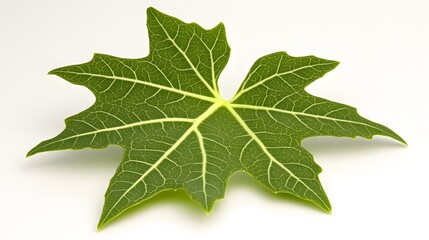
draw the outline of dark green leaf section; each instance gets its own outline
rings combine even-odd
[[[96,54],[90,63],[65,67],[51,71],[51,73],[59,76],[75,84],[86,86],[96,95],[96,103],[88,109],[65,120],[67,128],[60,135],[50,140],[41,143],[28,153],[30,155],[43,151],[66,149],[81,149],[86,147],[97,148],[103,148],[110,144],[125,145],[134,140],[131,136],[143,137],[133,133],[149,126],[154,121],[159,120],[159,123],[189,121],[199,116],[212,104],[212,98],[190,91],[195,83],[177,84],[177,79],[166,75],[145,60],[135,60],[121,59],[105,55]],[[122,134],[128,137],[122,139]]]
[[[405,143],[400,137],[388,128],[361,117],[354,108],[310,95],[304,91],[305,87],[337,66],[337,62],[311,56],[303,57],[292,57],[283,52],[268,55],[257,60],[232,101],[226,101],[221,98],[218,87],[218,78],[228,60],[230,51],[226,38],[224,26],[221,24],[207,31],[194,23],[188,24],[149,7],[147,23],[150,41],[150,55],[140,59],[123,59],[97,53],[90,62],[56,69],[50,72],[72,83],[85,86],[97,96],[94,105],[80,113],[65,120],[66,128],[58,136],[40,143],[29,152],[29,156],[41,152],[65,149],[104,148],[112,144],[121,146],[124,150],[123,159],[111,181],[105,196],[105,203],[99,224],[100,228],[129,208],[138,204],[162,191],[182,189],[208,212],[212,209],[216,200],[223,197],[228,179],[235,171],[245,171],[263,186],[275,192],[286,192],[313,202],[327,212],[332,208],[318,178],[321,168],[315,163],[311,154],[301,147],[301,140],[316,136],[371,137],[375,135],[385,135]]]
[[[355,108],[310,95],[303,89],[312,82],[336,67],[339,62],[317,58],[313,56],[301,57],[293,57],[284,52],[279,52],[262,57],[256,61],[231,104],[241,115],[255,126],[254,131],[269,131],[275,133],[281,130],[287,136],[300,141],[308,137],[321,136],[354,137],[359,136],[370,138],[375,135],[383,135],[391,137],[405,144],[405,140],[388,128],[359,116]],[[272,126],[272,131],[266,128]]]
[[[165,68],[172,74],[180,74],[184,77],[179,78],[177,82],[182,84],[182,81],[189,81],[198,82],[200,79],[209,89],[218,91],[217,86],[217,80],[221,72],[226,65],[229,58],[230,48],[227,43],[224,25],[222,23],[210,30],[206,30],[194,23],[188,24],[177,19],[163,14],[153,8],[149,8],[147,24],[149,32],[150,46],[150,55],[164,60],[162,64],[169,63]],[[207,89],[200,83],[193,86],[196,90]],[[154,63],[158,66],[158,62]]]
[[[223,198],[227,181],[232,173],[243,168],[237,160],[242,148],[249,139],[225,107],[221,107],[204,121],[194,130],[188,132],[184,131],[180,132],[172,128],[161,136],[157,133],[148,138],[144,138],[138,143],[133,144],[133,148],[125,152],[125,157],[112,180],[106,194],[106,207],[101,217],[100,226],[102,226],[123,211],[160,192],[171,189],[185,189],[191,198],[203,206],[206,211],[210,211],[217,199]],[[162,144],[151,144],[151,138],[159,139],[163,137],[172,139]]]

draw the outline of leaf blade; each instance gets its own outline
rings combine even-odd
[[[41,152],[65,149],[103,148],[113,144],[121,146],[124,150],[123,159],[111,181],[105,195],[105,202],[98,226],[99,229],[128,209],[163,191],[182,189],[207,212],[211,211],[216,201],[223,198],[228,179],[236,171],[246,171],[263,186],[275,192],[286,192],[312,202],[327,212],[331,211],[330,203],[318,177],[322,169],[315,162],[312,155],[300,145],[303,139],[318,136],[357,137],[371,138],[375,135],[385,135],[406,144],[402,138],[390,129],[360,116],[355,108],[310,95],[304,88],[336,67],[338,62],[313,56],[293,57],[284,52],[277,52],[260,58],[253,65],[238,91],[231,101],[224,101],[219,94],[218,79],[229,58],[230,48],[226,39],[225,28],[222,23],[211,29],[207,30],[194,23],[187,23],[149,7],[147,23],[149,33],[150,49],[148,57],[137,59],[127,59],[96,53],[92,60],[86,63],[59,68],[50,72],[72,83],[87,87],[96,96],[96,101],[91,107],[65,120],[66,127],[58,136],[42,142],[29,151],[27,157]]]
[[[257,178],[260,182],[262,184],[275,191],[276,190],[271,181],[271,168],[273,164],[277,165],[288,174],[288,180],[286,181],[285,188],[280,188],[276,191],[291,193],[299,197],[307,199],[315,203],[319,206],[326,211],[331,212],[331,206],[316,176],[318,173],[313,172],[316,178],[310,179],[316,182],[316,186],[320,189],[316,189],[316,190],[308,185],[290,169],[275,157],[272,154],[268,149],[266,145],[248,125],[238,113],[231,106],[227,108],[235,118],[249,135],[253,141],[255,141],[260,148],[269,159],[269,163],[267,173],[267,181],[261,181]],[[305,189],[303,194],[301,191],[295,191],[296,183],[299,183],[303,185]],[[290,177],[296,180],[295,185],[291,188],[287,187],[288,182]],[[307,191],[309,191],[314,194],[315,198],[310,197],[306,197]],[[247,168],[246,170],[253,175],[257,175],[252,171]],[[322,189],[322,191],[319,190]]]

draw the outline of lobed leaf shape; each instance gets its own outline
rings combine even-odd
[[[305,87],[337,66],[338,62],[310,56],[302,57],[293,57],[284,52],[278,52],[262,57],[255,62],[234,98],[228,102],[219,95],[218,79],[229,58],[230,50],[222,23],[208,31],[193,23],[189,24],[151,8],[146,11],[150,42],[150,55],[140,59],[125,59],[96,53],[90,62],[56,69],[50,72],[72,83],[85,86],[95,94],[97,100],[90,108],[65,120],[66,128],[58,136],[40,143],[29,152],[28,156],[41,152],[65,149],[104,148],[110,145],[120,145],[124,150],[123,159],[111,181],[105,196],[105,203],[98,227],[102,227],[127,209],[165,190],[184,189],[191,198],[201,205],[207,212],[211,210],[216,200],[223,198],[228,178],[236,171],[248,172],[258,183],[273,191],[289,193],[312,202],[329,213],[331,206],[318,178],[321,169],[314,161],[312,155],[301,146],[301,140],[315,136],[360,137],[369,138],[375,135],[384,135],[405,143],[403,139],[388,128],[361,117],[355,108],[310,95],[304,91]]]

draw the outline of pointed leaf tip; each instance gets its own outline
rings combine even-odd
[[[58,69],[54,69],[52,70],[51,70],[46,74],[51,75],[56,75],[56,70]]]
[[[147,17],[149,17],[151,15],[156,15],[163,14],[163,13],[153,7],[149,7],[149,9],[148,7],[146,11],[147,13]]]
[[[41,143],[35,146],[26,154],[26,158],[30,157],[39,153],[41,151],[38,151],[38,149]]]
[[[26,158],[28,158],[34,155],[31,151],[31,150],[26,154]]]
[[[404,146],[408,146],[408,143],[400,136],[394,132],[392,131],[394,135],[392,136],[391,137],[396,140],[403,144]]]

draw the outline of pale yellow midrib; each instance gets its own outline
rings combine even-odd
[[[216,98],[206,96],[181,90],[161,85],[136,79],[129,78],[116,76],[111,76],[99,74],[86,73],[82,72],[64,71],[55,71],[58,73],[69,73],[79,75],[89,76],[94,77],[98,77],[116,80],[126,81],[129,82],[145,85],[156,88],[173,92],[192,97],[206,101],[212,102],[216,102]]]
[[[255,88],[269,80],[273,79],[273,78],[289,74],[291,74],[297,71],[308,68],[312,68],[318,66],[331,65],[334,63],[321,63],[317,64],[309,65],[297,68],[286,72],[280,73],[276,73],[266,78],[259,81],[255,84],[249,87],[245,88],[244,87],[244,86],[247,82],[250,79],[245,79],[243,82],[243,87],[234,97],[231,101],[232,102],[239,98],[240,96],[246,92],[250,91],[250,90]]]
[[[136,181],[127,189],[115,203],[111,208],[109,212],[105,215],[104,219],[108,219],[108,217],[112,211],[116,206],[128,193],[130,191],[141,181],[161,163],[193,132],[195,132],[200,124],[212,114],[220,107],[223,105],[225,105],[223,101],[219,101],[215,103],[210,107],[201,115],[197,118],[196,118],[190,128],[171,146],[153,165]]]
[[[263,143],[256,135],[247,125],[244,121],[239,115],[233,108],[231,104],[224,105],[239,123],[252,139],[259,145],[263,152],[267,155],[270,160],[278,165],[289,174],[298,181],[306,187],[310,192],[314,193],[317,198],[328,208],[328,207],[325,202],[318,196],[320,195],[315,192],[306,184],[292,172],[286,167],[282,164],[268,151]]]
[[[206,185],[207,185],[206,181],[206,177],[207,159],[207,153],[206,153],[204,144],[203,137],[201,133],[198,129],[195,129],[195,132],[197,136],[199,143],[201,151],[202,157],[202,179],[203,191],[205,200],[205,204],[206,210],[209,208],[208,203],[208,197],[206,189]]]
[[[378,128],[375,126],[361,122],[354,121],[350,120],[334,118],[330,117],[311,114],[300,112],[290,111],[276,108],[261,106],[250,105],[244,104],[233,104],[233,103],[229,105],[234,108],[251,109],[255,110],[274,111],[289,114],[295,116],[299,115],[300,116],[305,116],[315,118],[324,119],[333,121],[338,122],[343,122],[353,124],[361,125],[379,130],[383,132],[387,132],[385,130]]]
[[[169,122],[193,122],[194,120],[195,119],[181,118],[162,118],[164,119],[159,119],[143,121],[125,125],[109,128],[101,129],[94,131],[84,133],[71,136],[57,140],[41,146],[41,147],[45,147],[51,145],[55,143],[62,142],[71,139],[80,137],[85,136],[106,132],[116,131],[129,128],[150,124],[160,123]]]
[[[211,93],[215,96],[218,94],[207,82],[202,76],[198,70],[193,64],[187,55],[177,44],[170,36],[164,27],[155,15],[154,16],[155,20],[157,21],[159,25],[163,30],[169,40],[170,41],[171,41],[174,46],[182,55],[188,63],[198,77],[205,86],[209,89]]]

